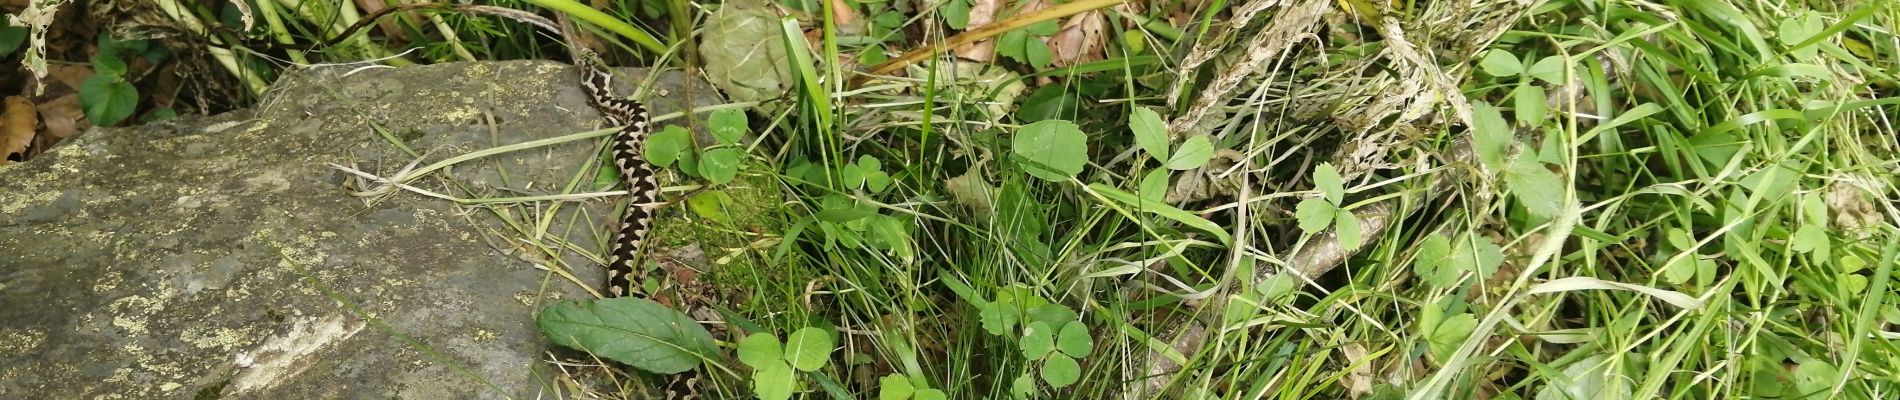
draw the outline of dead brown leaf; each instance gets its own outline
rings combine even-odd
[[[28,157],[28,148],[36,134],[37,116],[32,103],[28,98],[21,96],[9,96],[4,99],[4,113],[0,115],[0,153],[4,153],[4,159],[0,164],[23,161]]]
[[[832,10],[833,24],[840,35],[858,35],[865,33],[865,24],[851,3],[844,0],[829,0],[833,3]]]
[[[1046,40],[1053,53],[1052,62],[1054,66],[1069,66],[1101,59],[1103,55],[1103,34],[1105,27],[1102,14],[1098,11],[1089,11],[1069,18],[1062,26],[1060,31]]]
[[[44,100],[35,104],[41,122],[45,128],[42,140],[61,140],[75,136],[82,129],[90,125],[84,118],[76,93],[69,93],[49,101]]]
[[[971,0],[970,14],[966,28],[972,28],[990,24],[994,22],[1004,0]],[[972,61],[987,62],[992,60],[996,43],[992,38],[958,47],[952,50],[955,56]]]

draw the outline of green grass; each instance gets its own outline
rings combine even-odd
[[[1244,3],[1210,2],[1211,10],[1154,1],[1104,12],[1103,59],[1070,67],[1042,65],[1022,47],[1005,48],[995,62],[953,66],[947,57],[926,57],[899,76],[862,76],[842,59],[870,66],[953,36],[958,15],[909,12],[911,2],[782,1],[794,16],[763,22],[791,59],[780,89],[755,110],[745,173],[764,176],[786,191],[756,256],[771,266],[717,280],[758,300],[733,309],[760,329],[781,336],[811,325],[833,331],[838,345],[828,366],[802,377],[802,398],[870,397],[897,378],[959,398],[1005,398],[1022,386],[1037,398],[1893,398],[1900,389],[1893,269],[1899,263],[1895,118],[1900,117],[1900,9],[1887,2],[1623,0],[1396,2],[1376,26],[1362,14],[1376,3],[1297,0],[1262,9],[1248,25],[1226,22]],[[683,23],[707,28],[712,3],[606,9],[672,51],[614,36],[640,63],[697,70]],[[448,60],[458,46],[481,58],[541,57],[550,42],[522,25],[488,17],[439,14],[461,42],[418,40],[429,60]],[[1087,329],[1087,341],[1028,329],[1059,327],[1064,307]],[[731,364],[738,373],[712,376],[730,394],[751,393],[747,366]],[[1175,128],[1164,133],[1130,118],[1145,107]],[[868,25],[843,31],[837,4],[848,6]],[[1062,346],[1093,345],[1086,354],[1043,349],[1045,339]],[[1073,123],[1074,132],[1044,133],[1058,120]],[[503,7],[538,11],[529,2],[500,2]],[[1167,394],[1134,395],[1151,385]],[[1080,359],[1069,371],[1056,358]]]

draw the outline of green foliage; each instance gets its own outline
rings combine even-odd
[[[156,62],[159,55],[148,55],[149,46],[145,40],[119,41],[109,35],[99,35],[98,51],[90,58],[94,74],[81,83],[78,100],[87,119],[100,126],[116,125],[134,114],[140,101],[137,88],[127,80],[128,67],[121,55],[146,56]],[[0,42],[6,41],[5,35],[0,33]]]
[[[11,26],[6,24],[0,23],[0,58],[7,57],[20,48],[27,38],[28,32],[27,28]]]
[[[1046,120],[1023,126],[1016,134],[1012,147],[1012,155],[1014,160],[1033,176],[1051,181],[1069,181],[1082,171],[1087,162],[1087,142],[1085,136],[1074,123],[1061,120]]]
[[[782,400],[801,390],[803,384],[796,377],[796,372],[815,372],[823,368],[829,361],[834,342],[827,332],[815,327],[806,327],[793,332],[782,345],[776,336],[768,333],[756,333],[748,336],[738,344],[738,358],[745,364],[753,368],[752,378],[754,391],[761,399]]]
[[[716,354],[711,334],[686,314],[645,299],[624,297],[590,301],[564,301],[543,309],[537,319],[542,332],[555,344],[584,351],[646,371],[665,374],[679,373],[697,367],[703,360]]]

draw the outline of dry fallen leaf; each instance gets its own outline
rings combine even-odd
[[[0,115],[0,153],[4,153],[4,159],[0,164],[23,161],[28,157],[27,150],[35,135],[35,130],[37,123],[37,114],[31,101],[24,96],[11,96],[4,99],[4,113]]]
[[[970,12],[966,29],[987,25],[994,22],[997,14],[1001,6],[1002,0],[970,0]],[[992,60],[996,43],[994,39],[987,39],[953,49],[953,54],[958,57],[972,61],[987,62]]]
[[[865,24],[851,3],[844,0],[830,0],[833,4],[832,8],[833,24],[839,35],[857,35],[865,33]]]
[[[56,140],[69,138],[75,135],[82,129],[91,125],[84,121],[84,115],[77,98],[77,93],[70,93],[47,101],[42,101],[34,105],[45,128],[45,139]]]
[[[1101,59],[1103,46],[1102,38],[1105,27],[1100,11],[1090,11],[1067,18],[1060,31],[1046,40],[1053,53],[1052,62],[1053,66],[1068,66]]]

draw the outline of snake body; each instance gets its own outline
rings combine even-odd
[[[613,124],[624,126],[615,134],[611,148],[613,162],[628,185],[629,200],[607,257],[605,291],[608,297],[633,295],[644,298],[647,294],[634,290],[631,281],[637,271],[644,271],[640,264],[644,241],[652,227],[652,220],[658,204],[659,190],[654,168],[645,158],[641,150],[649,132],[650,116],[646,107],[639,101],[612,96],[610,85],[613,75],[594,61],[596,55],[583,48],[577,57],[583,86],[595,107],[608,117]]]
[[[645,105],[638,101],[614,96],[611,91],[612,74],[595,61],[598,56],[585,48],[577,50],[576,57],[582,85],[595,108],[605,114],[613,124],[622,126],[611,140],[611,158],[628,185],[629,199],[607,257],[604,291],[607,297],[629,296],[648,299],[652,295],[636,288],[632,282],[645,282],[642,258],[646,237],[651,232],[653,219],[659,206],[659,188],[654,167],[643,155],[644,142],[649,135],[650,115]],[[698,399],[699,370],[695,369],[668,377],[664,392],[667,399]]]

